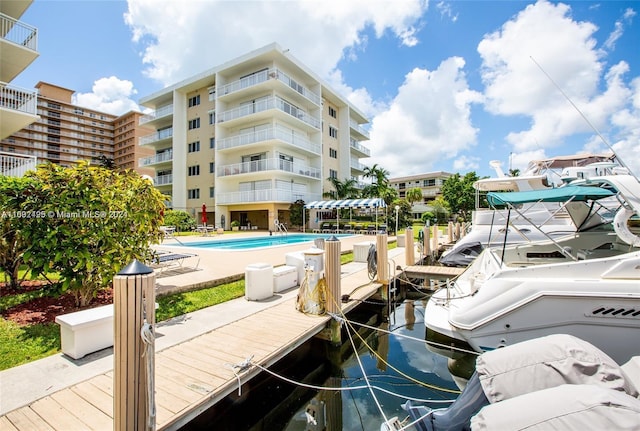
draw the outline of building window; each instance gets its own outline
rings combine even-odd
[[[426,187],[432,187],[436,185],[436,180],[434,179],[427,179],[423,180],[423,186]]]
[[[210,125],[215,124],[215,111],[210,111],[208,115],[209,115],[209,123]]]
[[[188,151],[189,153],[196,152],[200,151],[200,142],[198,141],[194,141],[196,142],[189,143],[188,146]]]
[[[188,121],[188,128],[189,130],[196,129],[200,127],[200,119],[199,117]]]
[[[214,198],[215,196],[215,187],[209,187],[209,196],[210,198]]]
[[[199,199],[200,197],[200,189],[196,188],[198,189],[189,189],[188,192],[188,199]]]
[[[215,162],[210,162],[209,165],[209,171],[210,173],[214,173],[215,171]]]
[[[330,106],[329,105],[328,110],[329,116],[334,117],[332,118],[337,118],[337,110]]]
[[[209,87],[208,91],[209,95],[209,101],[214,101],[216,98],[216,91],[215,87]]]
[[[196,96],[189,98],[188,102],[188,106],[191,107],[195,106],[200,105],[200,95],[196,95]]]
[[[332,148],[329,149],[329,154],[331,158],[336,158],[337,160],[337,150]]]
[[[338,177],[338,172],[336,170],[330,169],[329,172],[329,178],[333,179],[337,179]]]
[[[211,137],[213,138],[210,138],[210,149],[214,149],[215,147],[215,137]]]
[[[329,136],[337,139],[338,135],[338,129],[334,128],[333,126],[329,126]]]
[[[193,166],[189,166],[188,169],[188,176],[196,176],[200,174],[200,169],[199,165],[195,165]]]

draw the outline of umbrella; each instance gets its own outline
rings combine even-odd
[[[203,202],[202,207],[202,214],[201,218],[202,224],[206,226],[207,222],[206,206]]]

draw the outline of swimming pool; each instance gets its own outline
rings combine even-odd
[[[301,243],[310,242],[310,243],[319,238],[326,239],[332,236],[341,237],[353,236],[349,234],[288,234],[286,235],[276,234],[272,236],[249,237],[230,239],[214,239],[206,241],[191,242],[182,244],[186,247],[195,248],[201,248],[221,250],[248,250],[252,249],[276,246],[297,244]]]

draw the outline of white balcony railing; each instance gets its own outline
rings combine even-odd
[[[350,165],[351,168],[360,171],[365,171],[366,165],[362,164],[355,160],[351,160]]]
[[[254,143],[267,141],[276,139],[297,147],[319,155],[321,151],[321,145],[312,142],[303,135],[285,127],[279,125],[270,128],[228,137],[216,141],[216,145],[218,150],[234,148]]]
[[[37,158],[32,156],[22,155],[0,152],[0,175],[14,177],[22,177],[27,171],[35,169],[37,164]]]
[[[217,176],[220,177],[261,172],[276,170],[278,171],[289,172],[316,179],[321,179],[321,170],[298,162],[293,162],[271,157],[270,159],[265,159],[247,162],[217,166]]]
[[[166,139],[173,137],[173,128],[168,128],[166,129],[160,130],[155,133],[149,135],[143,136],[139,138],[139,145],[145,145],[160,141]]]
[[[154,185],[157,186],[168,185],[172,184],[172,174],[166,174],[164,175],[160,175],[155,177],[154,180]]]
[[[140,117],[139,121],[139,125],[142,125],[148,123],[157,119],[173,115],[173,106],[172,104],[160,108],[150,113],[144,115]]]
[[[38,30],[34,27],[19,21],[0,12],[0,32],[1,38],[11,42],[25,47],[34,51],[37,51],[38,39]]]
[[[37,115],[37,92],[34,90],[27,90],[12,86],[10,86],[0,82],[0,107],[6,109],[18,111],[30,115]]]
[[[369,139],[369,131],[364,128],[356,122],[352,120],[351,119],[349,123],[351,128],[355,130],[362,135]]]
[[[254,86],[261,84],[271,79],[275,79],[280,81],[312,102],[317,105],[321,105],[321,97],[313,92],[279,69],[276,68],[262,71],[221,86],[218,91],[220,95],[227,95]]]
[[[222,112],[218,117],[218,123],[229,121],[272,109],[278,109],[308,124],[317,129],[320,129],[321,122],[307,113],[303,110],[292,105],[279,97],[270,97],[251,104],[244,105],[233,109]]]
[[[299,199],[309,202],[322,199],[320,194],[302,194],[283,189],[266,189],[263,190],[239,191],[235,192],[217,193],[215,198],[217,204],[225,205],[232,204],[258,202],[294,202]]]
[[[160,163],[172,161],[173,158],[172,151],[164,151],[166,152],[159,153],[155,155],[139,159],[139,167],[143,167]]]
[[[350,142],[350,146],[358,151],[363,154],[366,154],[366,156],[370,157],[370,152],[369,148],[366,147],[361,144],[357,141],[351,138]]]

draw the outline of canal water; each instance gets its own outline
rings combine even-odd
[[[423,403],[432,408],[446,407],[458,394],[461,384],[471,371],[453,372],[456,361],[427,348],[425,341],[424,309],[427,299],[402,301],[390,309],[380,304],[361,304],[347,316],[350,323],[343,324],[342,346],[335,346],[318,339],[312,339],[271,368],[276,377],[265,372],[242,386],[241,395],[236,391],[184,427],[183,431],[198,430],[243,431],[309,431],[378,430],[385,420],[396,416],[402,421],[408,416],[401,406],[408,398],[434,401]],[[470,363],[464,357],[457,357],[457,363]],[[372,391],[370,385],[379,388]]]

